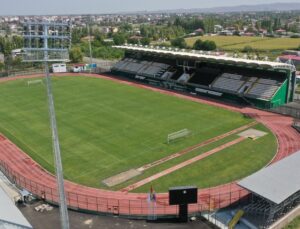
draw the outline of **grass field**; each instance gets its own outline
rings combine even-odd
[[[262,51],[274,51],[279,50],[294,49],[299,47],[300,43],[300,38],[279,38],[257,37],[249,37],[229,36],[203,36],[199,37],[194,37],[186,39],[187,44],[192,47],[194,43],[197,39],[206,40],[211,40],[216,42],[218,48],[224,50],[229,51],[242,50],[246,46],[250,46],[255,49]]]
[[[89,186],[107,188],[100,182],[105,178],[154,161],[188,147],[246,124],[252,121],[238,113],[150,91],[102,79],[79,77],[53,77],[54,95],[65,177],[70,180]],[[0,131],[8,137],[46,169],[53,172],[53,161],[45,85],[39,85],[27,86],[27,80],[17,80],[0,84]],[[276,150],[276,139],[271,133],[255,142],[248,140],[230,148],[213,156],[182,169],[188,176],[186,182],[191,183],[196,183],[205,176],[199,166],[205,166],[205,170],[215,175],[202,182],[201,187],[223,183],[246,175],[265,165],[273,156]],[[183,157],[174,159],[151,169],[130,181],[114,188],[118,189],[131,183],[213,148],[237,136],[229,137]],[[185,128],[190,129],[194,135],[170,145],[166,144],[166,135]],[[184,183],[181,177],[176,172],[163,178],[165,185],[159,182],[155,184],[158,190],[166,191],[166,184]],[[233,171],[225,165],[235,165]],[[220,166],[220,162],[225,162],[224,167]]]
[[[294,220],[287,225],[288,226],[283,227],[283,229],[299,229],[300,227],[300,216],[297,216]]]
[[[234,180],[240,179],[258,170],[268,163],[273,156],[277,145],[276,140],[271,132],[261,124],[254,127],[254,128],[268,133],[268,135],[254,141],[249,139],[221,151],[209,157],[199,161],[191,165],[159,179],[158,179],[133,191],[138,192],[143,192],[148,191],[151,185],[158,191],[168,190],[168,187],[174,186],[195,185],[201,188],[217,186],[222,180],[222,183],[228,183]],[[198,154],[211,149],[211,147],[207,147],[197,152]],[[237,138],[237,134],[228,138],[225,142],[230,139]],[[221,143],[217,144],[212,147],[215,147]],[[221,141],[223,145],[225,141]]]
[[[298,84],[296,90],[296,92],[300,94],[300,84]]]

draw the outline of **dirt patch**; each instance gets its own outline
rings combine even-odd
[[[108,178],[102,181],[105,185],[109,187],[113,187],[114,186],[122,183],[129,180],[130,179],[141,174],[141,172],[135,169],[130,169],[132,170],[129,170]]]
[[[254,129],[250,128],[252,129],[249,129],[238,134],[238,136],[244,137],[246,138],[250,138],[254,140],[255,140],[266,135],[267,135],[267,133],[259,130]]]

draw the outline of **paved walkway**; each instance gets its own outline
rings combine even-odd
[[[83,209],[114,214],[133,215],[148,215],[149,205],[147,201],[147,194],[143,194],[116,192],[92,188],[77,184],[69,181],[65,181],[65,186],[67,198],[68,206],[75,209]],[[234,106],[211,100],[173,92],[122,80],[101,75],[80,74],[89,77],[100,78],[159,92],[160,93],[167,94],[185,99],[207,104],[239,112],[250,116],[267,126],[277,137],[279,146],[278,151],[271,163],[279,160],[295,152],[300,149],[300,136],[298,132],[291,127],[293,119],[285,116],[255,109],[254,108]],[[56,181],[54,176],[43,169],[14,144],[3,136],[0,139],[0,165],[11,179],[20,186],[24,187],[38,196],[44,195],[48,202],[57,202],[58,198],[56,188]],[[191,205],[189,212],[205,210],[212,208],[225,207],[245,196],[248,192],[234,182],[229,184],[219,186],[207,189],[200,189],[198,196],[198,205]],[[157,194],[156,214],[176,214],[178,210],[177,207],[168,205],[168,193]],[[31,78],[41,76],[41,75],[6,78],[0,79],[0,83],[21,78]],[[78,76],[78,74],[70,74],[69,75]]]

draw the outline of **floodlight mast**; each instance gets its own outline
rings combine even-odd
[[[92,58],[92,53],[91,38],[90,30],[90,26],[88,23],[87,27],[88,31],[89,43],[89,56],[90,54],[89,58],[90,64],[89,70],[90,68],[90,74],[91,72],[91,66],[93,61]]]
[[[45,68],[45,74],[47,91],[48,103],[49,114],[52,134],[52,140],[55,163],[56,174],[57,184],[59,196],[59,204],[61,223],[61,229],[69,229],[69,220],[66,201],[64,185],[63,172],[60,147],[58,134],[57,127],[55,111],[51,79],[49,73],[49,69],[48,62],[52,60],[49,59],[49,51],[51,51],[48,46],[49,32],[49,26],[51,26],[51,22],[41,22],[37,23],[33,22],[28,24],[30,26],[33,24],[43,26],[43,35],[33,36],[42,39],[43,44],[43,48],[37,48],[33,49],[31,42],[32,38],[30,28],[29,31],[29,36],[24,36],[25,40],[27,38],[30,40],[29,47],[25,47],[25,54],[29,55],[34,49],[34,52],[43,52],[43,59],[32,59],[28,61],[33,62],[44,62]],[[63,43],[64,38],[60,38],[58,33],[54,38]],[[58,46],[54,48],[58,49],[55,51],[61,51]],[[59,58],[55,57],[55,61],[59,61]],[[64,26],[62,23],[61,27],[62,31]],[[63,52],[61,52],[61,57],[63,57]],[[60,60],[65,62],[65,59]],[[40,55],[36,55],[37,58]]]

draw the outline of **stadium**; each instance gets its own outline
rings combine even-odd
[[[281,214],[299,203],[299,187],[293,187],[281,201],[276,201],[261,194],[247,178],[271,168],[277,171],[277,163],[284,162],[286,156],[294,155],[300,148],[299,133],[292,126],[294,118],[276,113],[277,108],[293,102],[296,82],[295,69],[289,64],[224,57],[211,53],[136,46],[116,46],[125,50],[125,57],[113,66],[110,73],[103,74],[69,73],[52,75],[54,94],[64,169],[66,196],[68,207],[77,210],[139,218],[176,215],[179,210],[178,206],[169,205],[168,191],[170,187],[195,185],[198,189],[197,203],[189,205],[189,214],[194,215],[205,212],[214,212],[232,205],[246,204],[248,211],[253,210],[257,203],[264,206],[264,226],[273,223]],[[0,79],[0,115],[5,118],[0,122],[0,168],[16,185],[51,203],[58,203],[58,195],[54,173],[54,164],[51,146],[51,135],[49,130],[44,82],[40,74]],[[156,191],[155,205],[150,203],[148,193]],[[284,173],[278,176],[278,180],[283,180],[290,174]]]

